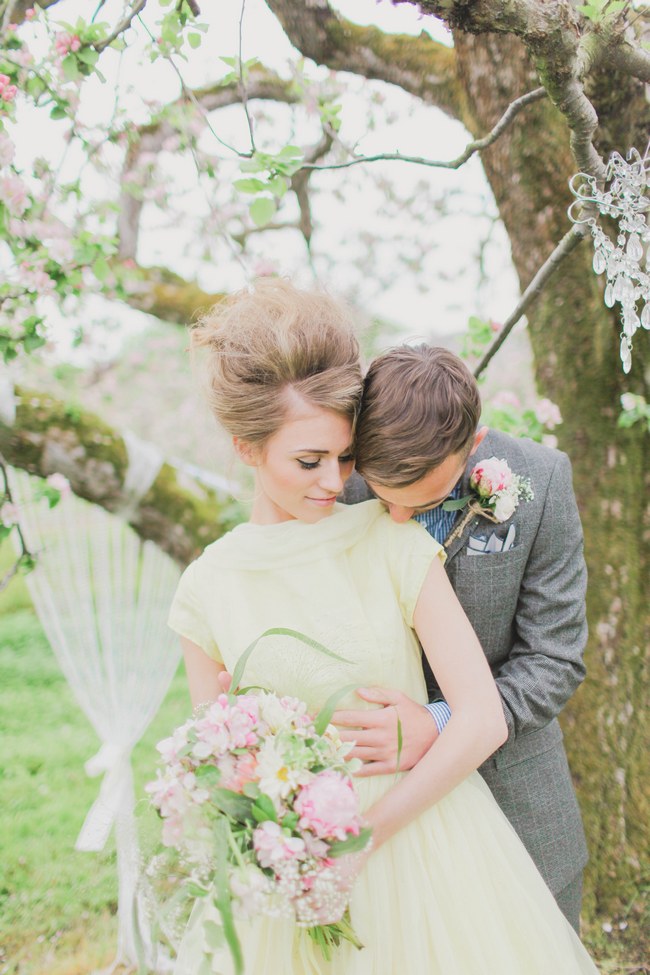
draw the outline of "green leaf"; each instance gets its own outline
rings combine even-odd
[[[238,660],[233,672],[231,686],[235,690],[239,687],[244,670],[250,656],[259,642],[266,637],[277,635],[291,637],[338,661],[351,664],[351,661],[335,653],[317,641],[291,628],[275,627],[265,631],[248,646]]]
[[[243,975],[244,969],[242,951],[234,922],[228,876],[228,836],[230,829],[228,823],[223,819],[219,819],[215,826],[215,857],[216,865],[214,881],[215,893],[214,903],[220,913],[225,937],[230,950],[236,975]]]
[[[296,827],[298,823],[300,816],[296,813],[292,812],[286,814],[283,818],[281,824],[283,827],[293,831]]]
[[[191,881],[187,883],[187,889],[191,896],[196,897],[205,897],[208,893],[207,889]]]
[[[226,788],[218,787],[212,790],[211,795],[211,800],[217,808],[228,816],[239,822],[246,822],[252,820],[252,815],[251,808],[253,804],[253,800]]]
[[[195,770],[195,775],[197,779],[207,780],[211,779],[217,782],[221,777],[221,770],[213,765],[199,765]]]
[[[268,185],[260,179],[251,178],[235,180],[233,185],[241,192],[253,194],[266,191],[268,189]]]
[[[272,178],[268,183],[268,187],[276,198],[280,199],[286,194],[289,184],[287,180],[282,176],[279,175]]]
[[[99,282],[104,283],[110,275],[110,266],[103,255],[95,259],[92,265],[92,271]]]
[[[261,793],[252,806],[251,811],[254,817],[258,822],[271,821],[277,823],[277,812],[272,800],[267,794]]]
[[[352,684],[344,687],[333,693],[327,700],[315,719],[314,724],[317,734],[322,735],[330,723],[334,712],[339,702],[346,696],[360,686],[359,684]]]
[[[201,34],[191,33],[187,35],[188,42],[191,48],[195,49],[199,47],[202,41]]]
[[[76,58],[80,61],[92,67],[95,65],[99,57],[98,51],[91,47],[81,47],[76,53]]]
[[[372,830],[368,827],[363,827],[357,836],[353,835],[342,841],[336,841],[330,845],[328,855],[334,858],[338,857],[344,854],[362,851],[367,845],[370,839]]]
[[[403,737],[402,724],[398,714],[397,723],[397,746],[396,767],[396,771],[399,771],[399,767],[403,748]]]
[[[62,68],[64,77],[66,81],[77,81],[80,77],[80,73],[75,55],[69,54],[62,60]]]
[[[451,499],[444,501],[441,507],[446,511],[456,511],[465,507],[472,498],[472,495],[468,495],[458,499]]]
[[[259,197],[252,202],[249,208],[251,217],[256,226],[261,227],[269,223],[278,208],[275,199],[268,197]]]

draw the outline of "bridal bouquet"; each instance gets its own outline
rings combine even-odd
[[[261,914],[294,918],[299,925],[305,926],[328,958],[331,947],[344,938],[361,947],[348,920],[347,903],[349,893],[339,881],[335,858],[367,847],[371,833],[364,825],[350,775],[360,763],[345,759],[349,747],[328,722],[336,702],[329,702],[315,720],[308,716],[304,702],[263,690],[221,695],[215,702],[205,706],[157,746],[164,766],[146,788],[163,821],[163,844],[176,849],[188,867],[192,895],[212,898],[238,973],[244,968],[234,921],[235,916],[251,917]],[[214,947],[224,940],[218,935]]]

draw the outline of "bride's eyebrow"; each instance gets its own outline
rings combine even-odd
[[[297,448],[292,451],[292,453],[297,454],[303,453],[308,454],[312,454],[321,456],[325,456],[333,452],[328,450],[309,448]],[[346,456],[353,453],[352,446],[348,445],[338,456]]]

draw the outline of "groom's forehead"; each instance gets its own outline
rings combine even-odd
[[[401,504],[410,507],[426,507],[437,504],[443,501],[454,487],[464,471],[465,460],[457,455],[450,455],[439,465],[427,473],[424,477],[410,485],[403,487],[384,485],[377,481],[370,482],[370,486],[378,499],[388,503]]]

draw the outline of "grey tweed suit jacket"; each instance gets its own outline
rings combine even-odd
[[[524,843],[551,890],[556,894],[579,874],[588,859],[584,833],[557,716],[584,678],[583,654],[587,633],[585,614],[586,569],[584,561],[582,531],[572,485],[570,462],[566,455],[533,442],[490,430],[474,456],[470,457],[461,487],[461,497],[469,493],[469,473],[478,460],[493,456],[506,460],[513,472],[531,480],[535,499],[521,502],[510,520],[499,525],[477,515],[447,547],[446,570],[458,597],[479,638],[501,693],[509,733],[507,741],[480,769],[496,799]],[[513,525],[515,534],[513,546],[506,551],[469,553],[468,544],[475,548],[495,533],[497,539],[504,539]],[[344,499],[353,503],[371,496],[363,481],[355,475],[348,483]],[[442,696],[424,659],[425,674],[431,698]]]

